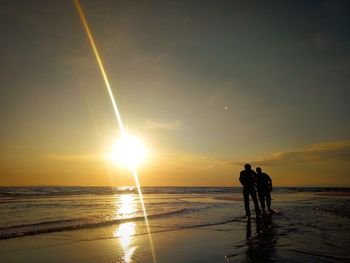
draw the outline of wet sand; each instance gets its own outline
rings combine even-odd
[[[317,193],[316,195],[323,196],[350,196],[350,192],[325,192],[321,193]]]
[[[243,201],[243,199],[241,195],[228,195],[226,196],[221,196],[215,197],[213,198],[217,200],[232,201]]]
[[[13,239],[6,243],[0,240],[2,262],[28,262],[27,258],[32,262],[41,263],[48,262],[52,263],[71,262],[81,263],[86,262],[153,262],[151,252],[147,235],[137,236],[132,237],[129,241],[123,237],[110,239],[67,243],[62,245],[58,240],[60,239],[64,240],[64,235],[58,236],[48,234],[44,237],[28,237],[21,239]],[[244,240],[246,234],[244,228],[240,229],[232,225],[224,228],[214,227],[181,230],[166,232],[154,233],[152,236],[156,254],[157,262],[212,262],[224,262],[225,258],[230,253],[230,247],[240,240]],[[41,248],[35,250],[35,246]],[[138,253],[134,253],[136,249]]]

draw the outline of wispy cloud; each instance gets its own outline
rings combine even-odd
[[[96,153],[98,154],[86,154],[68,155],[49,154],[45,154],[45,158],[53,160],[64,161],[76,161],[80,162],[91,161],[101,161],[105,160],[106,156],[107,155],[100,153]]]
[[[178,120],[168,121],[161,121],[152,119],[148,119],[145,124],[145,128],[149,130],[164,130],[166,131],[177,130],[181,128],[183,123],[181,123],[183,122]]]
[[[152,158],[151,163],[165,167],[171,167],[174,169],[192,168],[209,169],[216,169],[219,167],[227,167],[227,164],[224,164],[222,160],[214,156],[190,153],[178,152],[172,153],[158,153]]]
[[[257,165],[275,165],[289,163],[315,162],[324,161],[338,161],[345,162],[350,161],[350,141],[339,141],[335,142],[332,142],[313,145],[309,147],[302,149],[293,151],[289,151],[274,153],[270,155],[251,162],[252,164]],[[229,164],[242,166],[245,162],[239,161],[231,161]]]

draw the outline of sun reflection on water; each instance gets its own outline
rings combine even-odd
[[[133,237],[136,232],[136,222],[126,222],[121,224],[120,224],[114,233],[114,237],[117,237],[123,250],[122,262],[128,263],[131,262],[131,258],[135,251],[137,247],[132,245]],[[132,216],[135,212],[137,208],[135,202],[135,194],[124,194],[117,196],[116,204],[117,207],[116,212],[116,216],[123,218],[127,218]]]
[[[124,194],[123,195],[119,195],[117,198],[116,204],[118,207],[116,212],[116,216],[120,217],[120,216],[124,218],[129,217],[134,213],[136,212],[135,194]]]

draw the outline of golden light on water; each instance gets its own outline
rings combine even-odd
[[[99,68],[101,73],[106,87],[114,110],[118,123],[120,131],[122,137],[127,136],[121,116],[108,79],[103,63],[93,36],[79,0],[74,0],[74,3],[82,23],[90,44],[96,59]],[[131,172],[134,177],[139,196],[140,202],[143,212],[144,218],[148,233],[149,240],[153,261],[157,263],[154,249],[152,237],[150,231],[146,210],[141,189],[137,172],[136,165],[132,165],[130,168]],[[135,163],[135,161],[131,162]]]
[[[132,241],[133,237],[136,233],[136,222],[128,222],[120,224],[114,233],[114,237],[118,238],[123,251],[123,262],[131,262],[131,258],[133,254],[136,249],[136,246],[132,246]],[[116,213],[118,217],[126,218],[131,215],[137,211],[135,200],[135,194],[123,194],[116,196]]]
[[[134,194],[124,194],[118,196],[119,200],[119,206],[117,210],[117,215],[120,216],[124,217],[126,215],[132,215],[135,211],[136,213],[136,206],[135,201]]]

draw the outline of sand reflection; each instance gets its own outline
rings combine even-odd
[[[251,224],[250,219],[247,223],[247,228],[246,237],[247,241],[246,260],[248,262],[272,262],[275,251],[275,247],[277,240],[277,234],[272,221],[271,214],[266,214],[261,219],[256,221],[256,235],[252,236]]]
[[[120,224],[118,228],[115,233],[115,237],[119,237],[120,243],[124,253],[123,258],[126,263],[129,263],[134,252],[136,248],[135,246],[132,246],[132,238],[135,233],[136,223],[134,222],[125,222],[127,223]]]

